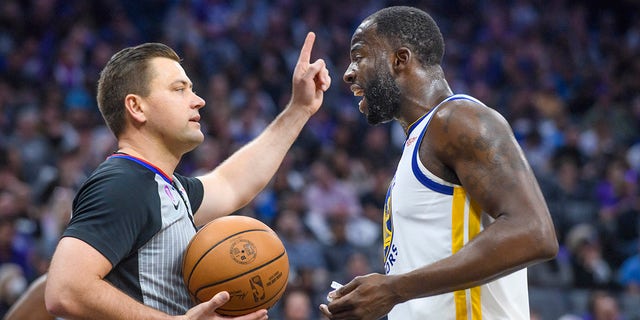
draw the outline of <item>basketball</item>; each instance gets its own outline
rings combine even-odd
[[[274,305],[282,296],[287,285],[289,272],[289,260],[283,244],[275,232],[261,221],[245,216],[225,216],[209,222],[198,231],[187,247],[183,262],[183,275],[184,281],[193,299],[198,303],[207,301],[220,291],[228,291],[231,299],[216,311],[220,314],[230,316],[240,316],[261,309],[267,309]]]

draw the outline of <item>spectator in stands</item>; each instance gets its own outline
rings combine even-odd
[[[600,245],[600,240],[594,227],[588,224],[580,224],[573,227],[570,231],[567,237],[566,244],[571,253],[571,261],[574,278],[573,286],[576,288],[589,289],[613,289],[615,285],[613,270],[610,265],[603,257],[602,249]]]
[[[588,304],[588,314],[582,319],[587,320],[623,320],[622,315],[618,301],[614,295],[606,291],[595,290],[590,296]]]
[[[625,259],[622,264],[619,270],[618,276],[618,280],[620,284],[624,289],[624,291],[630,294],[635,295],[640,295],[640,241],[638,241],[637,246],[637,253]]]
[[[315,319],[311,316],[314,314],[311,298],[307,292],[300,289],[294,288],[287,291],[282,298],[281,304],[282,314],[282,320],[310,320]]]

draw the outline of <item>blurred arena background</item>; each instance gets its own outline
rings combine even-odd
[[[112,54],[124,47],[145,42],[162,42],[176,49],[198,93],[208,102],[202,112],[205,143],[185,157],[177,171],[190,176],[213,168],[231,152],[258,134],[288,100],[292,69],[307,30],[318,34],[312,58],[324,58],[334,81],[321,110],[310,121],[268,188],[239,214],[254,216],[272,226],[285,242],[293,268],[287,294],[270,314],[271,318],[289,320],[320,319],[316,307],[325,297],[332,279],[344,283],[356,275],[381,271],[381,206],[405,136],[396,124],[370,127],[357,110],[357,101],[341,79],[349,61],[350,35],[363,18],[384,6],[402,4],[417,6],[431,13],[442,29],[446,45],[444,68],[454,92],[471,94],[502,113],[511,124],[539,180],[557,228],[562,247],[557,259],[529,268],[532,319],[605,319],[593,315],[608,310],[621,319],[640,319],[640,81],[640,3],[636,1],[502,0],[401,1],[189,0],[2,0],[0,4],[0,316],[39,274],[45,273],[56,242],[69,217],[72,198],[86,177],[115,147],[114,140],[102,121],[94,99],[98,73]]]

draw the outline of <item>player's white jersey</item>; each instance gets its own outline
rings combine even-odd
[[[484,213],[478,205],[468,197],[462,186],[451,184],[437,177],[426,169],[419,159],[418,149],[430,120],[437,108],[447,101],[458,99],[466,99],[481,104],[478,100],[466,95],[454,95],[447,99],[411,126],[404,147],[402,156],[388,191],[385,205],[383,226],[384,232],[385,270],[387,274],[402,274],[440,260],[457,252],[486,226],[492,222],[491,217]],[[456,319],[474,320],[485,319],[529,319],[528,295],[526,269],[517,272],[481,286],[426,298],[416,299],[397,305],[389,314],[389,320],[416,320],[435,319],[439,320]]]

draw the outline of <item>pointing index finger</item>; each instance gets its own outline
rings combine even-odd
[[[309,32],[306,37],[305,41],[301,50],[298,62],[304,62],[309,63],[312,49],[315,39],[315,33],[311,32]]]

